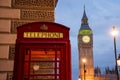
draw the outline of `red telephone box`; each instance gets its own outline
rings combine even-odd
[[[69,35],[69,28],[60,24],[49,22],[34,22],[36,23],[31,23],[21,26],[17,28],[17,32],[16,49],[15,56],[13,80],[71,80],[71,53]]]

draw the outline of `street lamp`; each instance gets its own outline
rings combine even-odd
[[[78,79],[79,80],[81,80],[80,76]]]
[[[86,59],[82,59],[83,65],[84,63],[83,69],[84,67],[84,80],[86,80],[86,67],[85,62],[86,64]]]
[[[117,78],[117,80],[119,80],[119,76],[117,63],[117,59],[116,46],[116,37],[118,32],[117,31],[115,27],[113,26],[112,34],[114,39],[114,47],[115,59],[115,67]]]

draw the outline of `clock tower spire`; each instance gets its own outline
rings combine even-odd
[[[81,25],[80,30],[84,29],[91,30],[88,23],[88,20],[85,9],[85,5],[84,7],[84,11],[83,16],[81,20]],[[79,30],[79,32],[80,32],[80,31]]]
[[[88,19],[86,15],[85,9],[85,5],[84,7],[84,11],[82,19],[82,24],[88,24]]]
[[[79,78],[81,78],[81,80],[94,80],[94,69],[93,54],[93,34],[91,28],[89,27],[88,20],[85,9],[85,5],[84,7],[84,11],[83,16],[81,20],[81,26],[78,33],[78,46],[79,60]]]

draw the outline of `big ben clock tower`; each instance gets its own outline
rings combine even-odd
[[[78,50],[79,54],[79,78],[82,80],[94,80],[94,69],[93,54],[93,34],[91,28],[90,28],[88,23],[88,19],[86,15],[85,9],[84,7],[84,11],[83,16],[81,22],[81,26],[78,33],[78,48],[79,52]]]

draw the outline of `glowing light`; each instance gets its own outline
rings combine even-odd
[[[118,35],[118,31],[113,25],[112,33],[111,31],[112,36],[116,37]]]
[[[35,71],[39,70],[39,65],[35,64],[33,67],[33,68]]]
[[[81,80],[81,78],[78,78],[78,80]]]
[[[86,63],[86,59],[84,57],[82,60],[83,63]]]

